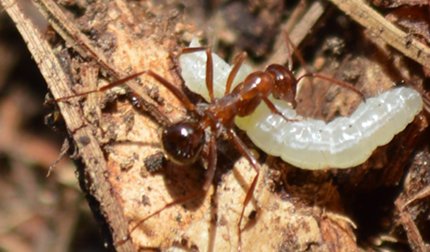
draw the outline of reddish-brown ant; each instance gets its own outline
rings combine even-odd
[[[187,110],[198,115],[199,120],[191,119],[186,119],[163,128],[161,136],[161,144],[165,154],[172,162],[181,165],[190,165],[198,159],[202,150],[208,138],[208,165],[203,185],[200,190],[192,194],[176,199],[138,222],[136,226],[131,229],[130,233],[151,217],[172,206],[195,198],[200,195],[207,192],[212,182],[217,164],[216,139],[222,132],[226,133],[237,149],[251,164],[256,173],[248,190],[245,197],[237,226],[239,243],[237,248],[241,249],[241,233],[240,229],[246,206],[250,200],[259,176],[259,165],[256,159],[244,143],[237,135],[234,128],[234,120],[236,116],[243,117],[252,114],[259,104],[263,102],[269,107],[272,112],[282,116],[282,112],[278,111],[274,104],[268,98],[270,94],[274,97],[291,103],[296,108],[296,85],[303,77],[314,77],[324,79],[350,89],[358,94],[364,99],[363,94],[355,88],[345,83],[319,74],[307,73],[296,79],[290,70],[280,64],[271,64],[263,71],[256,71],[247,76],[245,80],[237,86],[230,92],[234,78],[246,57],[245,53],[240,54],[237,61],[227,79],[225,96],[215,99],[213,89],[213,64],[211,50],[207,49],[206,74],[206,85],[210,98],[210,103],[194,105],[184,93],[167,80],[151,70],[142,71],[98,89],[71,96],[61,98],[56,101],[61,101],[71,98],[97,92],[103,91],[122,84],[143,74],[151,76],[175,95]],[[206,48],[185,48],[181,53],[192,53]],[[135,94],[131,95],[133,105],[138,105],[139,97]],[[287,35],[287,40],[293,46],[293,50],[297,53],[297,48],[292,44]],[[211,134],[207,137],[207,127]],[[129,239],[130,235],[124,239]]]

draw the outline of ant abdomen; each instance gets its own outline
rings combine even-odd
[[[205,143],[205,138],[204,129],[200,126],[199,122],[191,121],[183,121],[164,128],[161,134],[161,142],[163,150],[169,160],[179,165],[189,165],[195,163],[199,157]]]

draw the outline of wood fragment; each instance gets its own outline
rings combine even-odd
[[[76,142],[83,138],[90,140],[85,146],[81,146],[80,155],[87,168],[86,174],[92,182],[94,188],[99,188],[90,192],[100,202],[105,203],[99,207],[102,215],[109,219],[106,220],[113,233],[112,239],[118,239],[128,234],[128,226],[120,203],[114,194],[111,193],[111,187],[104,175],[106,166],[104,162],[103,154],[89,127],[87,127],[80,117],[80,113],[76,107],[72,105],[63,103],[59,105],[70,131],[74,132],[73,136]],[[71,86],[70,80],[65,74],[57,58],[51,48],[35,26],[21,11],[17,2],[12,0],[0,0],[6,11],[16,24],[17,28],[26,42],[30,51],[39,67],[42,74],[45,78],[52,93],[56,99],[65,95],[71,95],[68,87]],[[126,241],[122,247],[118,248],[118,251],[136,251],[131,241]],[[112,242],[106,245],[112,249]]]
[[[105,55],[102,53],[100,49],[92,45],[92,42],[75,26],[73,21],[70,20],[53,0],[35,0],[34,2],[41,12],[54,28],[61,36],[67,42],[84,58],[92,58],[104,69],[117,79],[125,78],[131,74],[112,67]],[[131,80],[127,82],[127,86],[137,93],[141,94],[143,108],[158,120],[166,122],[168,121],[162,112],[158,110],[158,105],[146,93],[142,86],[138,84],[136,80]]]
[[[288,22],[280,28],[287,31],[293,43],[298,47],[305,38],[309,32],[313,28],[324,13],[325,9],[326,11],[327,4],[323,2],[316,1],[308,8],[306,12],[302,17],[295,25],[291,30],[288,29],[290,25]],[[273,63],[284,64],[287,62],[289,53],[288,49],[285,45],[285,36],[279,36],[275,43],[275,48],[277,49],[269,58],[268,62]]]
[[[76,108],[82,105],[73,99],[60,103],[75,143],[79,150],[75,157],[81,157],[85,164],[88,192],[101,202],[102,214],[107,218],[114,236],[113,241],[118,242],[141,220],[165,204],[193,191],[200,186],[205,174],[200,164],[190,167],[178,167],[163,159],[158,140],[157,130],[163,122],[183,118],[184,112],[175,100],[153,80],[141,76],[142,84],[132,80],[127,84],[150,104],[147,108],[152,117],[131,107],[131,102],[120,99],[113,102],[115,109],[105,109],[102,114],[97,106],[96,94],[79,98],[85,106],[91,106],[90,112],[82,112]],[[296,168],[262,152],[258,152],[262,167],[260,180],[245,215],[249,216],[242,228],[245,252],[263,246],[268,251],[359,251],[357,243],[366,242],[368,237],[357,235],[362,229],[363,220],[351,219],[351,207],[356,195],[341,195],[346,192],[354,191],[380,189],[386,181],[380,174],[385,172],[394,177],[387,186],[397,185],[402,176],[411,151],[416,147],[416,141],[406,146],[404,140],[409,134],[403,134],[396,143],[388,145],[389,149],[406,148],[407,152],[396,152],[398,157],[391,159],[400,166],[394,172],[387,167],[387,148],[382,148],[364,166],[341,171],[306,172]],[[169,25],[190,26],[185,18],[172,21],[164,15],[170,10],[159,6],[142,7],[146,1],[94,1],[98,4],[109,4],[108,9],[116,14],[114,20],[84,20],[92,24],[99,22],[103,27],[100,34],[106,29],[123,41],[107,49],[111,54],[119,53],[111,57],[102,48],[97,41],[84,32],[80,23],[73,19],[74,11],[60,8],[54,0],[35,0],[60,35],[66,42],[64,51],[72,51],[71,59],[79,53],[79,79],[71,80],[72,73],[62,70],[52,56],[34,56],[38,63],[52,62],[53,66],[43,67],[56,98],[72,94],[69,87],[77,81],[87,88],[108,80],[97,80],[100,75],[119,78],[144,69],[152,69],[179,86],[181,77],[174,75],[176,66],[170,62],[180,43],[178,32],[166,29]],[[177,204],[146,221],[131,234],[132,240],[126,240],[117,247],[117,251],[133,251],[135,247],[158,250],[173,250],[178,248],[202,251],[235,251],[237,244],[237,221],[244,195],[254,174],[248,163],[241,159],[237,160],[238,155],[227,143],[216,143],[220,153],[216,177],[213,186],[205,196],[184,204]],[[361,89],[371,96],[390,88],[393,82],[369,55],[357,56],[360,52],[345,51],[331,59],[326,60],[329,49],[317,49],[317,56],[327,61],[321,65],[337,65],[342,55],[347,64],[339,63],[336,72],[352,72],[350,79]],[[330,86],[318,84],[309,89],[305,86],[300,106],[307,112],[306,116],[330,120],[335,116],[347,114],[353,107],[354,99]],[[301,43],[309,31],[314,30],[327,5],[319,2],[309,2],[311,6],[292,33],[295,43]],[[281,42],[282,50],[274,54],[284,59],[270,58],[269,62],[285,62],[284,38],[281,34],[276,40]],[[98,120],[87,119],[93,108],[97,109]],[[208,37],[218,38],[220,34],[207,29]],[[194,19],[208,26],[206,22],[201,22],[210,11],[206,10],[205,14]],[[158,171],[150,174],[145,168],[145,164]],[[124,56],[130,58],[119,63],[114,61]],[[153,153],[158,153],[159,158],[147,159]],[[420,241],[416,239],[412,242],[422,247]],[[183,28],[188,37],[192,32]],[[33,40],[28,46],[38,46]],[[252,143],[247,142],[248,147],[253,148]],[[139,44],[141,39],[148,43]],[[14,0],[0,0],[8,3]],[[358,228],[353,232],[356,222]],[[157,18],[150,19],[147,15]]]
[[[405,207],[405,204],[400,198],[395,201],[396,208],[400,211],[400,222],[402,223],[405,230],[412,249],[417,252],[424,252],[428,251],[429,247],[425,244],[421,235],[418,229],[411,216]]]
[[[357,22],[370,31],[373,36],[382,38],[386,43],[400,51],[406,56],[412,59],[425,67],[430,68],[430,48],[413,38],[412,38],[407,34],[388,21],[364,2],[361,0],[331,0],[331,2]]]

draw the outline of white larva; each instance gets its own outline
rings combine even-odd
[[[353,114],[349,117],[339,117],[329,123],[319,120],[305,119],[294,122],[288,122],[278,115],[272,114],[263,102],[252,115],[244,118],[236,117],[236,125],[247,133],[250,138],[257,146],[270,155],[279,156],[285,161],[297,167],[305,169],[347,168],[359,165],[366,161],[377,147],[384,145],[391,141],[393,137],[407,126],[422,109],[423,105],[422,99],[419,93],[412,88],[400,87],[387,91],[360,104]],[[209,101],[208,91],[205,84],[206,66],[206,56],[204,52],[183,54],[180,58],[182,73],[186,86],[192,91],[201,95]],[[224,94],[226,81],[232,67],[215,54],[213,54],[214,68],[214,97],[220,97]],[[271,100],[286,117],[301,119],[288,103],[271,98]],[[234,86],[241,82],[252,70],[250,66],[244,64],[239,71],[232,86]],[[196,47],[200,45],[194,40],[189,47]]]

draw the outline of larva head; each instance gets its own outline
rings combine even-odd
[[[182,165],[189,165],[195,162],[199,156],[204,145],[205,141],[205,134],[204,130],[199,123],[191,121],[182,121],[172,125],[163,129],[161,136],[161,141],[162,147],[169,160],[177,164]]]
[[[294,75],[285,67],[281,65],[277,64],[272,64],[267,67],[265,71],[270,74],[275,81],[273,92],[273,96],[277,99],[286,101],[291,103],[294,109],[297,105],[295,100],[296,94],[297,81]]]

